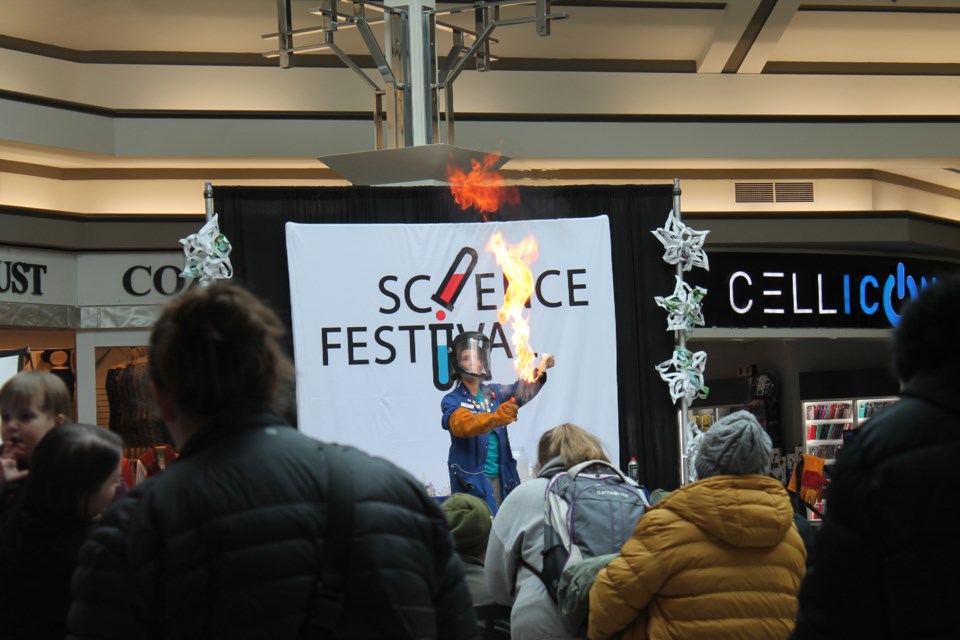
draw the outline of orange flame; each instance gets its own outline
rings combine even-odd
[[[456,203],[464,210],[472,207],[482,212],[485,221],[487,219],[486,213],[496,212],[503,204],[515,205],[519,203],[519,193],[516,187],[503,187],[504,179],[500,173],[493,169],[500,157],[499,153],[485,155],[482,164],[476,160],[471,159],[472,170],[468,173],[451,165],[447,165],[447,179],[451,184],[450,189]]]
[[[486,250],[495,254],[497,263],[502,269],[507,281],[503,304],[498,311],[498,321],[505,325],[509,320],[513,333],[510,339],[514,349],[514,366],[520,378],[530,382],[534,381],[534,363],[535,355],[529,345],[530,330],[528,318],[523,315],[524,305],[534,292],[534,279],[529,266],[538,256],[538,244],[535,236],[529,236],[516,245],[506,245],[502,233],[498,231],[488,241]]]

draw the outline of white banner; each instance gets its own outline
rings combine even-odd
[[[619,457],[614,306],[608,220],[603,216],[593,218],[495,223],[423,225],[371,225],[286,224],[294,345],[297,368],[298,419],[300,430],[320,439],[354,445],[370,453],[390,459],[442,494],[450,492],[446,463],[450,437],[441,427],[441,399],[450,387],[446,364],[446,345],[462,330],[478,330],[492,337],[492,382],[509,383],[517,379],[512,363],[511,328],[497,323],[497,309],[503,302],[504,278],[493,254],[485,250],[489,237],[500,230],[509,246],[533,234],[539,245],[539,258],[530,265],[537,286],[528,309],[532,350],[555,354],[556,362],[541,393],[519,411],[519,420],[508,428],[514,452],[522,448],[533,463],[541,433],[566,421],[579,425],[600,437],[614,463]]]

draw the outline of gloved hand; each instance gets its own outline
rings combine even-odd
[[[519,407],[514,401],[508,401],[507,402],[500,404],[497,409],[493,414],[499,423],[495,426],[502,426],[513,422],[517,420],[518,411]]]
[[[518,405],[513,402],[507,402],[500,405],[495,412],[474,414],[465,408],[459,408],[451,414],[449,421],[450,432],[455,436],[465,438],[487,433],[497,427],[512,423],[517,420]]]

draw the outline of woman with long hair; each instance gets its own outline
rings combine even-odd
[[[488,587],[494,601],[512,606],[510,626],[514,640],[574,638],[565,631],[557,606],[537,573],[543,570],[544,504],[546,488],[553,476],[580,463],[592,460],[609,461],[599,439],[576,425],[566,423],[544,432],[539,441],[537,455],[537,477],[518,486],[503,503],[494,521],[487,549],[485,570]]]
[[[64,637],[66,633],[66,616],[70,601],[70,580],[77,562],[78,552],[91,524],[112,500],[119,481],[122,444],[119,436],[101,427],[81,424],[67,424],[51,430],[40,441],[33,454],[29,473],[17,502],[0,529],[0,584],[4,585],[4,595],[0,600],[0,634],[5,638],[43,639]]]

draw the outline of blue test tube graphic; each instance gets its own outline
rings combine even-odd
[[[438,390],[444,391],[449,390],[452,386],[451,373],[449,367],[448,346],[452,341],[452,325],[446,324],[444,325],[438,325],[431,328],[433,383]],[[441,331],[446,335],[444,340],[439,339]]]

